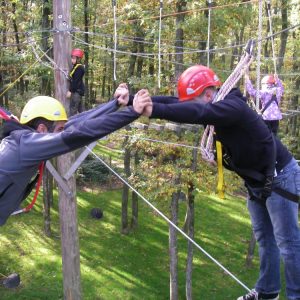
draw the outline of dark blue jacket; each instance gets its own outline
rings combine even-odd
[[[71,117],[65,125],[64,131],[57,133],[39,133],[28,127],[12,121],[6,122],[3,131],[4,137],[0,145],[0,226],[4,224],[10,215],[19,205],[27,191],[27,187],[30,182],[32,177],[36,175],[40,162],[45,161],[51,158],[71,151],[86,145],[128,124],[138,118],[140,115],[134,111],[132,107],[127,107],[121,110],[118,110],[117,100],[114,100],[89,111],[84,112]]]

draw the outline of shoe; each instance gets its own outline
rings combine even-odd
[[[250,291],[250,292],[243,296],[241,296],[236,300],[279,300],[279,295],[277,294],[273,294],[269,295],[258,293],[257,291],[253,290]]]

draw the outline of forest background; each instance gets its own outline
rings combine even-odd
[[[85,78],[86,90],[84,100],[86,108],[90,108],[111,98],[114,90],[120,82],[128,82],[132,94],[141,88],[148,88],[151,94],[176,95],[176,80],[185,68],[197,63],[211,66],[224,83],[241,57],[246,42],[250,39],[257,39],[258,31],[258,1],[213,1],[210,5],[208,1],[163,1],[161,7],[159,1],[116,1],[116,15],[114,20],[112,1],[72,0],[72,28],[69,33],[72,37],[73,47],[84,49]],[[160,206],[174,220],[182,223],[183,228],[193,235],[194,228],[186,229],[192,224],[186,221],[188,213],[182,213],[183,220],[179,221],[176,212],[183,191],[188,203],[187,212],[191,210],[191,198],[197,192],[214,193],[216,184],[216,171],[204,163],[199,156],[195,163],[195,153],[189,148],[176,148],[170,144],[152,143],[158,140],[176,144],[184,144],[191,147],[199,142],[199,131],[167,131],[128,129],[112,135],[107,141],[103,142],[108,149],[107,157],[117,163],[120,172],[135,186],[144,192]],[[26,100],[40,94],[53,95],[54,88],[53,39],[56,30],[52,25],[52,1],[2,0],[0,4],[1,13],[0,28],[1,37],[0,52],[0,106],[4,106],[18,116]],[[276,67],[279,77],[284,82],[285,92],[281,107],[285,117],[280,126],[279,136],[298,160],[300,157],[299,120],[299,95],[300,79],[299,0],[271,0],[271,15],[276,61]],[[262,49],[260,67],[260,77],[274,72],[274,68],[270,36],[270,24],[267,12],[267,7],[264,2],[262,24]],[[78,174],[78,180],[85,179],[83,186],[89,189],[102,178],[105,171],[95,172],[95,161],[87,166],[90,173],[82,167]],[[136,220],[128,221],[128,188],[124,187],[122,191],[121,232],[127,236],[134,227]],[[226,172],[225,177],[226,192],[235,194],[243,192],[239,179]],[[257,80],[257,60],[255,59],[249,70],[251,78],[255,84]],[[176,287],[172,286],[170,294],[172,299],[176,299]],[[244,91],[243,79],[237,85]],[[174,255],[170,251],[171,260],[175,266]],[[99,152],[105,156],[105,151],[100,147]],[[140,120],[148,126],[149,120]],[[208,27],[209,14],[212,23]],[[191,295],[191,287],[185,296]],[[160,7],[162,15],[160,26]]]

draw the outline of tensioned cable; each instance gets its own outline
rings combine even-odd
[[[32,48],[33,52],[36,56],[37,57],[39,57],[37,53],[37,52],[36,48],[41,52],[43,53],[42,57],[45,56],[48,60],[53,66],[54,67],[52,67],[41,60],[41,56],[39,59],[40,59],[40,63],[44,64],[44,65],[53,69],[56,69],[63,73],[68,80],[69,78],[69,74],[64,70],[60,67],[58,65],[50,56],[48,56],[46,52],[50,51],[49,50],[49,49],[45,52],[42,50],[38,44],[37,45],[35,41],[32,37],[28,36],[28,41]]]
[[[203,11],[208,9],[207,7],[203,7],[203,8],[189,10],[181,12],[177,12],[164,15],[162,15],[162,18],[165,18],[171,16],[175,16],[179,14],[187,14],[195,12]],[[224,7],[236,6],[245,4],[249,4],[258,2],[258,0],[250,0],[245,2],[245,1],[238,3],[232,3],[223,5],[215,6],[214,5],[213,9],[225,8]],[[100,25],[98,25],[94,24],[87,27],[92,27],[101,28],[110,25],[110,23],[108,22]],[[138,20],[141,20],[141,18],[137,19],[134,19],[118,21],[121,23],[134,22]],[[281,7],[283,9],[287,7],[293,6],[297,6],[299,4],[295,3],[296,4],[290,4],[290,3],[286,5]],[[143,20],[152,19],[159,19],[159,16],[155,16],[151,17],[143,18]]]
[[[106,51],[112,52],[114,50],[112,49],[100,46],[96,46],[98,45],[88,43],[81,39],[70,33],[71,36],[77,41],[82,44],[91,46],[92,47]],[[128,55],[132,55],[149,59],[157,60],[155,59],[157,58],[153,57],[151,57],[144,53],[143,54],[117,50],[118,53],[120,53]],[[169,63],[186,66],[187,67],[191,65],[193,63],[181,63],[169,60],[163,59],[162,61]],[[285,31],[292,30],[290,29],[295,29],[300,26],[300,23],[280,31],[273,34],[273,36],[277,35]],[[260,41],[265,40],[270,38],[270,36],[265,37],[267,38],[261,39],[262,40]],[[236,46],[240,47],[245,46],[245,44],[241,44]],[[200,50],[197,52],[204,52],[207,50]],[[151,56],[155,55],[153,54],[151,54]],[[224,49],[226,48],[222,48],[222,50]],[[214,49],[214,51],[216,50],[218,49]],[[231,47],[226,47],[229,48]]]
[[[211,66],[210,65],[210,35],[211,19],[211,14],[212,0],[208,0],[208,8],[209,6],[208,13],[208,22],[207,39],[207,67]]]
[[[208,7],[204,7],[202,8],[189,10],[178,12],[162,15],[162,19],[163,18],[180,15],[181,14],[187,14],[201,11],[205,11],[209,9]],[[232,3],[223,5],[215,6],[211,7],[214,9],[218,9],[233,6],[237,6],[241,5],[254,3],[260,0],[248,0],[250,1],[245,1],[237,3]],[[129,19],[131,20],[118,21],[121,23],[134,22],[141,19]],[[153,16],[151,17],[143,18],[143,20],[159,19],[159,16]]]
[[[31,69],[35,66],[44,55],[46,55],[46,53],[51,49],[48,49],[47,52],[46,52],[30,66],[14,81],[6,87],[3,91],[2,93],[1,91],[0,97],[4,95],[17,81],[21,78]]]
[[[124,137],[128,137],[134,139],[147,141],[149,142],[160,143],[172,146],[178,147],[182,147],[192,149],[196,149],[200,150],[200,147],[197,147],[184,144],[179,143],[175,143],[161,140],[154,139],[142,137],[139,136],[134,134],[135,135],[128,135],[117,133],[115,133],[119,136]]]
[[[106,167],[117,177],[133,191],[147,204],[157,213],[167,222],[174,228],[184,236],[189,241],[204,254],[216,264],[225,272],[230,276],[238,283],[243,287],[249,292],[251,290],[234,275],[218,261],[205,250],[191,238],[182,230],[175,224],[170,220],[159,210],[149,201],[142,195],[121,176],[96,154],[87,146],[86,147],[86,148],[97,159]]]
[[[259,92],[260,88],[260,79],[261,75],[260,73],[261,55],[261,51],[262,31],[262,19],[263,1],[261,0],[259,0],[258,26],[258,33],[257,46],[256,65],[256,91],[257,89],[256,98],[256,110],[259,111],[260,99],[259,95],[260,96]]]
[[[257,44],[259,41],[263,42],[261,41],[267,40],[280,34],[286,31],[292,30],[297,28],[300,27],[300,23],[299,23],[295,25],[294,25],[277,32],[267,36],[266,37],[254,40]],[[243,44],[232,45],[221,48],[216,48],[208,50],[211,52],[216,52],[225,50],[230,49],[243,47],[247,44],[245,43],[241,43]],[[208,51],[206,50],[196,50],[195,48],[195,51],[175,52],[170,52],[164,53],[167,55],[191,54],[204,53]],[[77,31],[75,32],[80,32],[84,34],[92,34],[94,33],[81,31]],[[156,54],[150,53],[143,53],[143,55],[154,55]],[[129,53],[124,51],[123,51],[125,53]],[[79,38],[76,39],[80,40]]]
[[[159,20],[159,27],[158,44],[158,88],[160,88],[161,82],[160,78],[161,76],[161,37],[162,19],[163,1],[164,0],[160,0],[160,6],[159,13],[160,17]]]
[[[167,53],[168,54],[186,54],[190,53],[190,54],[202,52],[207,52],[207,50],[200,50],[197,48],[186,47],[176,46],[172,44],[162,44],[166,48],[176,48],[174,47],[179,48],[183,50],[186,49],[192,51],[190,52],[186,52],[188,51],[183,52]],[[118,40],[129,41],[135,43],[141,43],[147,45],[147,44],[151,45],[155,45],[157,43],[148,41],[135,39],[135,37],[123,36],[118,35]],[[109,34],[104,34],[92,32],[77,30],[76,31],[77,33],[86,34],[96,36],[101,36],[109,38],[113,38],[113,35]],[[230,50],[234,48],[240,47],[245,44],[240,44],[238,45],[232,45],[225,48],[220,48],[212,49],[208,50],[211,52],[215,52],[225,50]],[[242,55],[239,54],[223,53],[221,55],[229,57],[236,57],[240,58]],[[279,57],[278,55],[277,59],[283,59],[286,61],[295,61],[295,57],[287,57],[289,56]],[[262,57],[266,60],[273,60],[273,57],[266,56]],[[194,40],[194,42],[201,42],[201,40]],[[154,55],[152,56],[156,55],[152,53],[151,54],[147,53],[147,55]],[[183,41],[179,39],[175,41]],[[163,39],[160,40],[163,41]],[[206,39],[205,42],[207,42]]]
[[[267,4],[267,10],[269,21],[270,30],[271,36],[273,35],[272,23],[271,16],[271,7],[270,0],[266,0]],[[273,56],[274,71],[277,76],[276,58],[275,51],[275,49],[274,41],[273,37],[271,37],[272,52]]]
[[[116,71],[116,59],[117,41],[117,28],[116,11],[116,0],[112,0],[113,10],[114,29],[114,44],[113,61],[113,76],[115,82],[117,80]]]

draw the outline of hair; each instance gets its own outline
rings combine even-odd
[[[44,124],[47,128],[50,133],[53,129],[54,125],[54,121],[51,121],[42,117],[38,117],[28,122],[26,125],[34,129],[34,130],[38,130],[37,129],[40,124]]]

